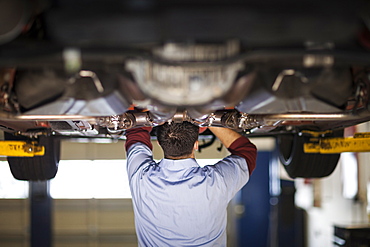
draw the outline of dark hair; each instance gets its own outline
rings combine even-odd
[[[158,141],[164,152],[164,157],[181,157],[189,155],[193,152],[194,143],[198,140],[199,131],[199,127],[188,122],[184,122],[180,123],[166,123],[162,125],[157,127],[157,137]]]

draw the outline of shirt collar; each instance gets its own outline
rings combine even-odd
[[[165,168],[187,168],[196,167],[200,167],[196,160],[193,158],[182,159],[176,160],[163,158],[159,163],[159,166]]]

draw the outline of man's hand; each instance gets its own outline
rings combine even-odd
[[[222,143],[226,148],[229,148],[232,143],[236,140],[242,136],[242,135],[230,129],[222,127],[208,127],[212,132],[212,133],[216,135],[216,136]]]

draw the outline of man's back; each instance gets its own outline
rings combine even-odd
[[[226,212],[227,204],[235,194],[239,190],[247,183],[250,173],[254,168],[256,155],[255,146],[246,138],[242,137],[234,138],[227,147],[232,154],[212,166],[199,167],[194,158],[166,159],[161,160],[158,164],[153,160],[149,135],[147,131],[138,129],[126,132],[127,167],[134,207],[136,230],[140,246],[226,246]]]

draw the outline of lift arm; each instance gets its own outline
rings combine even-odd
[[[326,137],[321,138],[313,137],[308,143],[304,143],[304,153],[315,153],[330,154],[346,152],[370,152],[370,132],[365,133],[357,133],[352,137],[346,137],[324,138]]]
[[[44,146],[38,146],[37,142],[15,141],[0,141],[0,154],[1,156],[18,157],[26,157],[43,156],[45,152],[45,150]]]

